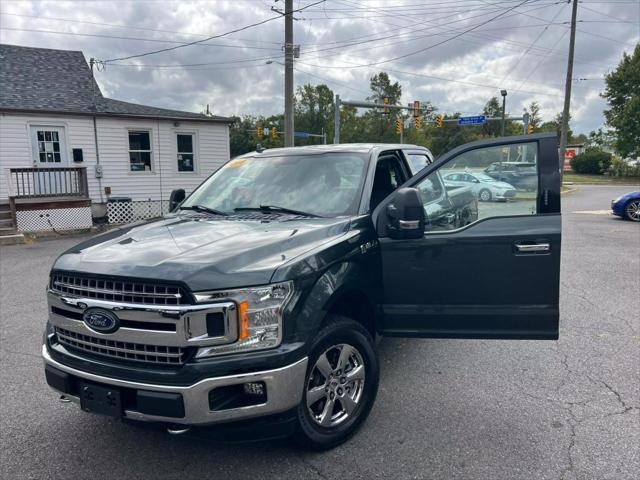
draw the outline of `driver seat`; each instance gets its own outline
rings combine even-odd
[[[392,182],[391,173],[387,165],[381,164],[382,165],[377,165],[375,173],[370,206],[370,210],[373,211],[381,201],[394,191],[394,188]]]

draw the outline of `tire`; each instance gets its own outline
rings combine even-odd
[[[332,448],[342,443],[355,433],[368,416],[376,397],[379,380],[379,365],[373,341],[368,331],[360,324],[348,318],[331,314],[326,325],[318,334],[310,352],[302,400],[297,409],[297,423],[293,438],[296,444],[306,449],[323,450]],[[344,363],[340,363],[341,357],[345,351],[349,355]]]
[[[633,199],[626,203],[624,210],[625,217],[629,220],[637,222],[640,222],[640,199]]]
[[[490,201],[492,197],[491,192],[487,189],[482,189],[479,193],[479,199],[484,202]]]

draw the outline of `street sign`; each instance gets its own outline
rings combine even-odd
[[[486,116],[484,115],[480,115],[476,116],[460,117],[458,119],[458,124],[460,125],[471,124],[482,124],[486,122]]]
[[[295,131],[294,134],[294,136],[299,137],[309,137],[313,135],[308,133],[309,132]]]

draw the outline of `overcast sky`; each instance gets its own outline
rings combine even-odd
[[[537,100],[546,120],[561,112],[568,50],[571,7],[565,0],[329,0],[311,7],[316,0],[294,0],[294,9],[304,9],[295,15],[294,43],[301,46],[300,58],[296,60],[295,85],[324,82],[344,99],[364,99],[369,93],[369,78],[382,69],[403,86],[403,104],[417,99],[432,101],[442,112],[480,113],[486,100],[503,88],[508,91],[507,110],[514,115],[520,115],[524,106]],[[109,60],[180,45],[279,16],[272,9],[282,8],[284,1],[264,0],[155,1],[145,0],[73,1],[0,1],[0,43],[83,51],[86,58]],[[283,112],[283,58],[284,18],[277,19],[221,38],[163,53],[108,63],[96,76],[103,93],[116,99],[182,110],[201,111],[208,102],[213,112],[220,115],[271,114]],[[624,51],[631,52],[640,38],[640,0],[581,1],[579,6],[572,102],[572,127],[575,132],[588,132],[603,125],[602,76],[617,66]]]

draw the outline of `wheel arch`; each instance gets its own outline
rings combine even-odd
[[[363,325],[375,339],[377,329],[378,309],[375,299],[381,297],[381,283],[379,270],[373,271],[374,267],[372,262],[364,262],[344,261],[333,265],[324,272],[315,282],[309,291],[300,310],[301,316],[297,322],[299,332],[307,339],[314,336],[324,325],[331,314],[338,314],[352,319]]]

